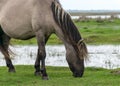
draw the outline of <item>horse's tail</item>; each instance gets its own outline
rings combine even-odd
[[[3,31],[0,26],[0,50],[3,54],[7,55],[4,49],[2,48],[4,47],[3,44],[3,39],[2,35],[5,33]]]
[[[53,1],[51,6],[54,18],[57,23],[61,28],[66,38],[66,40],[68,40],[73,46],[78,54],[80,58],[81,59],[82,59],[86,58],[88,53],[87,50],[85,43],[82,41],[82,37],[81,37],[79,32],[77,28],[72,20],[70,15],[65,11],[57,0],[55,0]]]
[[[0,50],[3,54],[4,55],[7,57],[9,57],[9,53],[10,54],[12,55],[12,51],[8,48],[8,49],[7,51],[5,47],[6,47],[4,44],[5,40],[4,42],[5,38],[3,37],[5,34],[1,28],[1,25],[0,27]]]

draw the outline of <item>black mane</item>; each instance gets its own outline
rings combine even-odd
[[[83,40],[80,34],[79,33],[78,29],[77,28],[72,20],[70,15],[65,11],[64,10],[61,5],[58,1],[54,0],[54,3],[53,1],[51,7],[52,9],[54,18],[57,23],[61,28],[65,36],[64,36],[66,40],[70,42],[74,48],[77,53],[78,54],[76,54],[78,58],[79,56],[79,59],[82,59],[87,58],[88,53],[87,48],[84,42],[83,41]]]
[[[79,40],[82,39],[77,28],[72,20],[70,15],[66,12],[65,12],[61,6],[58,2],[58,0],[55,4],[53,1],[52,5],[52,9],[55,20],[57,23],[61,28],[65,35],[66,34],[68,37],[69,35],[69,40],[73,42],[74,41],[76,43],[78,43]],[[56,4],[57,2],[57,6]]]

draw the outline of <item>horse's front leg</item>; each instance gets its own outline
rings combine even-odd
[[[38,48],[37,57],[35,63],[35,70],[36,68],[35,75],[37,76],[41,75],[40,66],[40,59],[39,54],[39,50]]]
[[[37,58],[35,63],[35,67],[36,71],[35,70],[35,75],[40,75],[41,74],[42,75],[42,79],[47,80],[48,80],[48,76],[46,72],[45,63],[46,52],[45,51],[45,40],[46,42],[44,35],[40,35],[42,34],[38,35],[40,34],[37,35],[38,47],[38,51]],[[40,63],[41,63],[41,64],[40,65]]]

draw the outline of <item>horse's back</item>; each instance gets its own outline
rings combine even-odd
[[[4,32],[8,35],[13,38],[22,39],[26,39],[34,36],[35,35],[34,30],[34,29],[32,28],[37,27],[37,25],[44,25],[47,20],[48,23],[49,19],[51,21],[50,3],[52,3],[48,0],[43,0],[45,1],[39,0],[7,0],[3,7],[1,8],[0,13],[0,24],[3,29]]]

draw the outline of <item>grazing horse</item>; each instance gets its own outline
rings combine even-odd
[[[62,41],[64,43],[66,50],[66,59],[68,63],[70,69],[75,77],[82,77],[82,76],[84,72],[84,60],[87,56],[87,49],[85,44],[77,28],[73,22],[70,16],[62,7],[58,0],[0,0],[0,50],[4,56],[5,58],[6,64],[8,68],[9,72],[15,72],[15,69],[10,58],[9,51],[9,43],[11,38],[19,39],[21,40],[25,40],[29,39],[33,37],[36,37],[38,46],[38,50],[37,57],[35,63],[35,75],[41,75],[42,77],[42,79],[48,79],[48,76],[46,72],[45,63],[46,52],[45,49],[45,45],[47,41],[52,33],[56,34]]]

